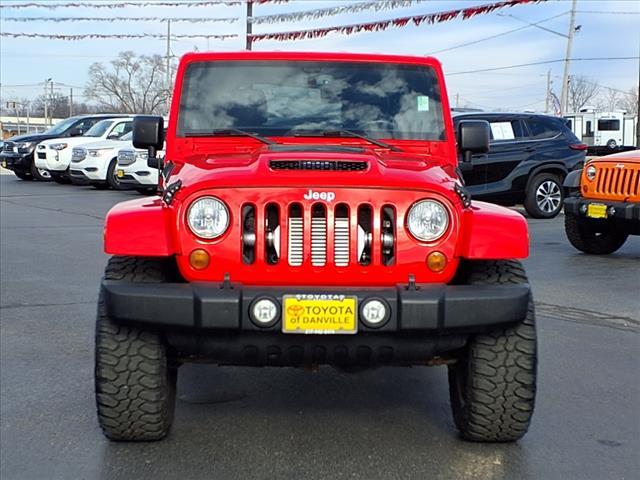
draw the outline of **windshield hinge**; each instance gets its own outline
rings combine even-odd
[[[464,208],[469,208],[471,205],[471,196],[467,189],[464,187],[456,183],[454,187],[455,192],[457,193],[461,200]]]
[[[162,198],[165,204],[170,205],[174,198],[176,192],[180,189],[182,184],[181,180],[177,180],[177,181],[169,185],[165,188],[164,193]]]

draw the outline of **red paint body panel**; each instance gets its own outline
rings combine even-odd
[[[168,207],[156,197],[125,202],[114,207],[108,214],[105,232],[105,251],[110,254],[140,256],[176,256],[181,273],[187,281],[221,281],[228,272],[231,281],[254,285],[322,285],[369,286],[407,283],[411,274],[420,283],[448,283],[455,274],[460,258],[479,259],[525,258],[528,254],[527,224],[522,216],[508,209],[478,202],[465,210],[453,187],[458,183],[456,146],[442,70],[439,63],[433,58],[378,55],[306,53],[301,52],[190,53],[184,56],[178,69],[167,137],[167,160],[175,164],[169,183],[181,180],[182,186]],[[270,137],[278,143],[300,146],[326,144],[363,147],[362,153],[280,152],[271,150],[257,140],[241,137],[176,137],[180,98],[185,69],[192,61],[299,60],[400,63],[434,67],[440,84],[446,138],[442,141],[382,140],[401,148],[404,152],[392,152],[359,139],[347,138]],[[314,203],[323,203],[327,208],[327,239],[333,239],[334,206],[342,202],[350,207],[350,255],[352,262],[347,268],[333,265],[333,244],[327,241],[327,265],[320,267],[311,267],[309,247],[305,249],[303,267],[290,267],[287,261],[287,209],[294,202],[304,206],[305,242],[310,240],[310,209]],[[217,196],[228,205],[231,227],[219,238],[209,242],[196,238],[185,223],[186,210],[192,201],[204,194]],[[415,240],[406,230],[406,215],[413,202],[425,198],[437,198],[448,208],[451,219],[447,232],[436,242],[428,244]],[[269,161],[276,160],[342,160],[367,162],[365,171],[332,171],[270,170]],[[356,262],[356,212],[359,205],[371,205],[374,215],[372,263],[364,267]],[[265,258],[264,222],[260,221],[269,202],[279,205],[281,222],[280,259],[276,265],[269,265]],[[240,211],[246,203],[256,206],[256,260],[251,266],[242,262]],[[382,265],[380,209],[387,204],[395,208],[395,264]],[[187,255],[195,248],[205,248],[213,258],[208,268],[199,271],[190,267]],[[436,249],[448,257],[448,266],[440,273],[431,272],[426,266],[426,256]],[[335,193],[333,202],[304,200],[304,196],[310,189]]]
[[[463,233],[459,241],[458,256],[470,259],[520,259],[527,258],[529,254],[529,246],[528,225],[525,218],[515,211],[496,205],[483,202],[473,202],[471,209],[466,211],[463,217]]]
[[[107,213],[105,227],[105,253],[115,255],[142,256],[172,256],[176,251],[171,236],[172,226],[167,220],[172,217],[170,210],[164,207],[159,197],[149,197],[122,202],[116,205]]]

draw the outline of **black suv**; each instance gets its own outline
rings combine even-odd
[[[509,206],[522,203],[530,216],[536,218],[552,218],[561,211],[563,203],[563,181],[568,172],[581,167],[585,158],[587,146],[581,142],[566,125],[566,120],[556,117],[536,114],[520,113],[508,113],[467,112],[454,114],[454,123],[456,127],[461,120],[487,120],[491,125],[491,139],[489,154],[473,156],[471,164],[460,161],[461,170],[467,187],[473,198]]]
[[[29,180],[36,179],[42,181],[51,181],[49,172],[37,169],[34,162],[34,153],[36,145],[42,141],[57,138],[80,136],[86,132],[97,122],[104,119],[126,116],[125,114],[93,114],[70,117],[58,123],[43,133],[37,133],[15,136],[4,142],[0,154],[0,164],[4,167],[11,170],[22,180]]]

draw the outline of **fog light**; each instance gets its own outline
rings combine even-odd
[[[430,253],[427,258],[427,264],[429,269],[434,272],[441,272],[446,267],[447,261],[446,256],[442,253],[438,251]]]
[[[370,327],[376,328],[381,326],[387,322],[390,313],[385,302],[378,299],[371,299],[364,302],[361,308],[361,314],[363,322]]]
[[[207,251],[201,249],[197,249],[192,251],[189,257],[190,264],[194,269],[201,270],[207,268],[210,262],[210,257]]]
[[[279,316],[279,307],[275,300],[263,297],[254,301],[251,307],[250,312],[251,320],[257,325],[261,327],[269,327],[275,324]]]

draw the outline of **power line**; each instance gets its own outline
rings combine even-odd
[[[591,14],[610,14],[635,15],[639,15],[640,11],[595,11],[581,10],[577,10],[576,13]]]
[[[0,20],[12,22],[30,22],[34,21],[55,22],[75,22],[79,21],[102,22],[130,21],[153,22],[165,22],[169,21],[174,22],[205,23],[210,23],[223,22],[232,23],[238,21],[239,17],[218,18],[190,17],[172,18],[162,17],[1,17]]]
[[[482,69],[448,73],[447,76],[468,74],[475,73],[480,73],[501,70],[533,66],[564,62],[566,59],[558,59],[554,60],[543,61],[497,67],[493,67]],[[640,57],[636,56],[630,56],[626,57],[603,57],[581,58],[574,58],[570,61],[602,61],[625,60],[638,60]]]
[[[487,37],[468,42],[443,49],[428,53],[428,55],[436,54],[472,45],[493,39],[513,33],[529,28],[536,26],[541,23],[546,22],[559,17],[566,15],[570,11],[567,11],[560,14],[541,20],[530,25],[528,25],[507,31]]]

